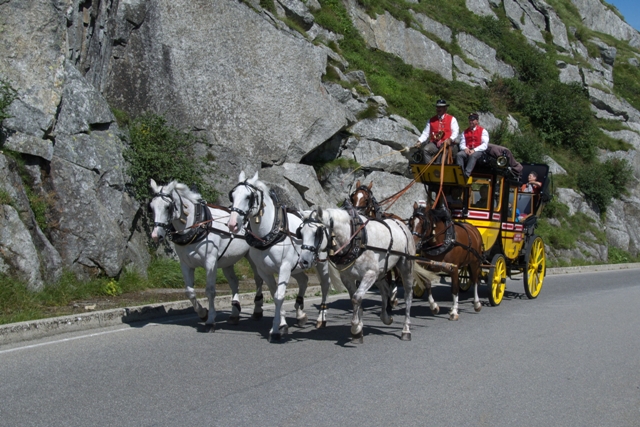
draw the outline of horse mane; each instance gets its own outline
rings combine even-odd
[[[174,189],[181,197],[188,200],[194,204],[198,204],[202,198],[201,194],[197,192],[191,190],[187,185],[182,183],[176,182]]]
[[[438,207],[440,208],[436,208],[432,209],[433,216],[438,220],[446,222],[447,221],[451,220],[451,215],[449,210],[443,207]]]

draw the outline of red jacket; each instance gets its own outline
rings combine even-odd
[[[468,128],[464,131],[464,135],[466,146],[466,148],[470,149],[474,149],[482,144],[482,132],[485,129],[477,125],[474,131]]]
[[[446,140],[451,137],[452,133],[451,124],[452,120],[452,116],[445,113],[441,121],[437,115],[429,119],[430,131],[430,141],[434,143],[439,147],[441,146],[442,142]],[[443,136],[439,139],[436,135],[441,131],[443,132]]]

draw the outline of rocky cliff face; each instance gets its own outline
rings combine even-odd
[[[241,170],[260,173],[289,204],[304,208],[315,205],[331,206],[343,199],[354,180],[374,181],[377,198],[382,199],[407,185],[407,151],[398,151],[413,144],[420,131],[404,118],[387,114],[385,99],[379,96],[367,95],[321,79],[329,67],[346,81],[368,88],[365,73],[349,70],[346,61],[326,45],[341,38],[314,23],[312,11],[321,7],[316,1],[276,0],[276,16],[261,8],[258,1],[211,0],[107,0],[89,2],[76,0],[0,0],[0,77],[10,82],[19,95],[9,108],[10,118],[5,120],[0,161],[0,188],[11,201],[0,206],[0,271],[14,273],[36,290],[53,281],[67,268],[82,276],[100,273],[115,277],[127,266],[144,271],[149,260],[139,204],[124,190],[128,179],[122,153],[126,141],[111,112],[110,106],[136,114],[149,110],[161,113],[173,124],[199,133],[210,143],[206,147],[217,159],[219,187],[224,195]],[[453,32],[448,27],[421,13],[413,13],[416,24],[410,27],[387,14],[370,17],[353,1],[344,0],[354,24],[370,47],[394,54],[409,64],[473,86],[484,86],[495,76],[514,76],[512,67],[496,58],[496,51],[470,34]],[[590,66],[577,67],[558,60],[562,81],[576,81],[588,88],[596,115],[626,122],[627,129],[614,135],[638,147],[640,113],[625,101],[602,89],[613,86],[612,70],[616,63],[616,51],[598,39],[601,54],[593,59],[581,43],[569,43],[568,29],[550,5],[541,0],[466,0],[467,9],[477,14],[494,17],[502,9],[514,27],[535,44],[548,33],[560,54],[587,58]],[[635,254],[639,249],[637,215],[640,204],[638,189],[633,189],[632,196],[612,206],[606,226],[609,243]],[[597,0],[571,0],[589,28],[640,47],[640,35]],[[364,166],[355,173],[338,169],[319,180],[308,163],[342,157],[354,159]],[[390,209],[408,218],[413,201],[423,196],[417,186]],[[561,195],[560,200],[592,215],[599,222],[599,216],[576,195]],[[639,177],[640,160],[634,151],[602,155],[627,156]],[[33,211],[34,199],[46,204],[44,224]],[[593,259],[606,259],[606,246],[583,252]],[[293,19],[305,30],[305,35],[290,29],[278,17]],[[373,106],[378,116],[358,121],[357,115]],[[501,120],[489,115],[482,118],[497,125]],[[441,46],[458,46],[454,54]]]

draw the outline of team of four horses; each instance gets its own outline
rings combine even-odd
[[[231,208],[207,205],[198,193],[175,181],[163,186],[151,180],[151,186],[154,196],[150,203],[154,216],[153,241],[158,242],[168,235],[173,242],[180,261],[187,295],[208,331],[215,331],[216,269],[221,268],[229,283],[232,294],[232,310],[229,323],[238,324],[240,313],[238,281],[232,266],[242,258],[247,258],[253,270],[256,286],[253,319],[261,319],[263,301],[262,286],[265,281],[276,306],[270,334],[271,341],[279,341],[288,331],[283,306],[287,284],[292,276],[298,282],[299,291],[295,304],[297,323],[302,326],[308,319],[304,311],[304,297],[308,283],[307,271],[314,266],[319,278],[323,295],[316,327],[326,326],[327,298],[331,283],[342,283],[347,289],[353,305],[351,324],[352,343],[361,343],[363,339],[363,297],[374,284],[379,288],[382,302],[381,319],[386,326],[392,323],[391,308],[396,303],[394,284],[399,281],[404,287],[405,315],[401,338],[411,340],[410,319],[414,280],[421,280],[426,287],[431,310],[436,314],[439,309],[431,294],[431,284],[417,261],[416,251],[434,261],[429,269],[436,272],[439,266],[451,275],[453,300],[449,319],[458,320],[459,270],[444,267],[454,264],[460,267],[467,266],[475,289],[474,309],[479,312],[481,307],[477,291],[480,268],[481,237],[476,228],[455,224],[462,229],[454,235],[459,242],[446,252],[440,253],[444,240],[449,236],[445,209],[430,208],[424,200],[414,203],[414,215],[407,221],[393,215],[382,213],[371,192],[371,185],[362,187],[358,181],[356,190],[341,208],[321,208],[300,212],[279,205],[276,196],[256,174],[248,180],[242,171],[238,183],[229,193]],[[208,309],[200,305],[194,289],[194,271],[198,266],[206,269]]]

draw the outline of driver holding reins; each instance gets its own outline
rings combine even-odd
[[[447,109],[449,105],[444,99],[440,99],[435,103],[436,111],[436,115],[429,119],[424,130],[415,145],[416,148],[423,148],[423,163],[428,164],[434,155],[441,149],[443,144],[453,148],[457,148],[456,144],[452,144],[459,135],[459,126],[455,117],[447,113]],[[457,153],[452,153],[454,157]]]

